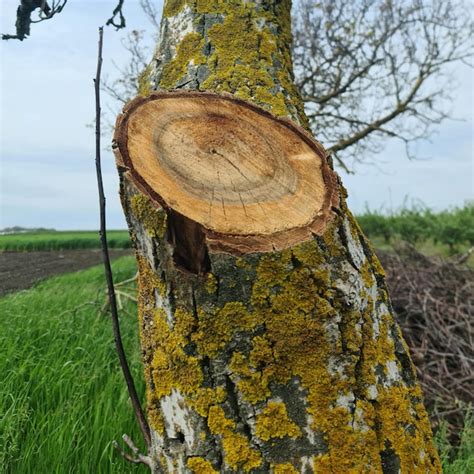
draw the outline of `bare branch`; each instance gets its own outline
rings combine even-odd
[[[158,11],[150,0],[140,0],[140,5],[147,18],[155,29],[157,31],[159,30],[160,26],[160,15]]]
[[[152,461],[150,457],[139,452],[139,449],[135,445],[128,435],[124,434],[122,438],[127,446],[129,447],[132,452],[134,456],[132,456],[123,450],[117,442],[115,441],[112,442],[114,447],[121,455],[125,459],[130,462],[134,464],[143,464],[147,466],[152,470],[153,465]]]
[[[111,81],[107,77],[101,84],[102,90],[108,94],[112,99],[122,105],[129,101],[138,94],[138,79],[149,63],[150,47],[144,44],[145,31],[141,30],[133,30],[121,41],[124,48],[128,52],[129,59],[125,66],[119,66],[113,63],[118,73],[117,78]],[[112,115],[116,116],[119,110],[114,110]]]
[[[96,170],[99,196],[100,218],[100,239],[106,279],[108,290],[108,294],[115,344],[119,359],[135,414],[148,449],[151,444],[151,440],[150,429],[141,406],[140,402],[129,366],[126,357],[122,341],[118,314],[116,294],[114,288],[113,277],[108,249],[106,226],[106,203],[103,185],[101,166],[101,116],[100,93],[100,84],[102,63],[103,27],[99,28],[99,38],[97,68],[96,76],[94,80],[95,96],[96,122]]]
[[[52,18],[56,14],[61,12],[66,4],[68,0],[53,0],[50,6],[46,0],[20,0],[16,15],[16,35],[2,34],[2,40],[16,39],[23,41],[26,37],[30,35],[30,27],[31,23],[38,23]],[[37,20],[32,19],[32,13],[39,8]]]

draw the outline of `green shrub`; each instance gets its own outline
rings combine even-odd
[[[455,449],[451,444],[449,440],[446,424],[442,422],[435,435],[435,440],[441,460],[444,474],[467,474],[474,473],[474,421],[472,409],[467,411],[465,418],[465,425],[460,437],[460,445]]]
[[[390,214],[386,214],[368,209],[356,218],[367,235],[372,238],[376,237],[383,238],[387,244],[397,239],[402,239],[414,245],[430,241],[448,246],[450,253],[457,251],[461,246],[474,245],[474,202],[470,202],[461,208],[456,208],[436,213],[423,206],[414,206],[410,208],[403,208],[396,212]]]
[[[365,213],[356,217],[359,223],[367,235],[372,236],[381,236],[387,244],[391,242],[395,234],[394,223],[394,219],[390,216],[386,216],[370,211],[368,208]]]

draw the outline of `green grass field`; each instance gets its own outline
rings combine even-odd
[[[91,305],[79,306],[97,298],[99,289],[104,287],[103,267],[96,268],[49,279],[28,290],[0,298],[0,372],[2,379],[0,386],[0,472],[15,474],[113,473],[148,472],[143,468],[130,465],[119,457],[111,445],[113,438],[120,442],[122,433],[127,433],[135,440],[140,440],[113,344],[111,325],[108,315],[98,315],[97,308]],[[140,393],[144,390],[141,373],[136,316],[122,312],[123,338]],[[116,280],[123,280],[134,275],[135,266],[133,257],[125,257],[114,262],[113,266]],[[103,300],[106,294],[101,292],[98,299]],[[130,304],[128,309],[135,313],[135,308]]]
[[[84,249],[95,248],[100,248],[99,235],[98,231],[40,231],[38,232],[29,232],[0,235],[0,251],[22,251],[45,250]],[[107,230],[109,248],[129,248],[131,245],[128,231],[124,230]]]
[[[0,299],[0,371],[2,378],[0,389],[0,472],[7,474],[120,473],[146,473],[145,467],[127,464],[112,448],[111,441],[126,433],[136,440],[140,438],[115,353],[109,316],[98,314],[96,301],[102,302],[105,296],[103,270],[100,266],[83,271],[49,279],[28,290],[9,295]],[[474,440],[472,419],[468,417],[461,447],[454,452],[442,430],[436,435],[446,474],[465,474],[474,472]],[[135,304],[128,302],[121,314],[123,336],[130,362],[140,393],[144,391],[139,354]],[[114,262],[113,267],[116,281],[122,281],[134,275],[136,269],[133,257],[124,257]]]

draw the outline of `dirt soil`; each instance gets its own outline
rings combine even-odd
[[[21,252],[6,252],[0,253],[0,297],[11,292],[28,288],[37,282],[43,279],[60,274],[72,272],[90,267],[101,263],[102,259],[100,250],[81,250],[45,251]],[[126,255],[131,255],[131,250],[126,250],[110,249],[110,257],[113,259]]]

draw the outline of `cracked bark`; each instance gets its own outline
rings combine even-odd
[[[407,349],[394,320],[382,270],[372,248],[348,210],[342,185],[339,205],[316,233],[272,249],[255,246],[215,245],[216,238],[201,221],[197,223],[165,201],[160,204],[130,176],[118,151],[122,201],[139,263],[139,316],[150,424],[152,428],[154,472],[281,472],[441,472],[429,425]],[[290,1],[263,1],[251,6],[245,2],[165,1],[160,40],[141,87],[143,93],[166,89],[229,93],[304,127],[307,122],[294,84],[290,58]],[[242,220],[249,218],[249,206],[244,198]]]

